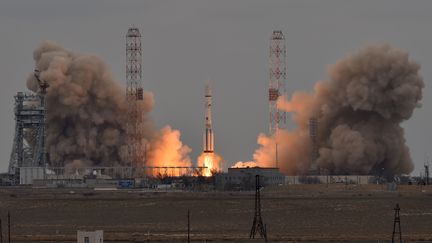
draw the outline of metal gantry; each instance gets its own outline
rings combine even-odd
[[[145,145],[143,141],[143,109],[140,109],[139,103],[143,101],[144,96],[143,92],[142,75],[142,58],[141,35],[139,29],[133,27],[128,29],[126,36],[126,79],[127,83],[126,88],[127,112],[127,126],[126,126],[128,154],[127,162],[131,166],[143,165],[145,158]]]
[[[14,110],[15,114],[15,132],[11,156],[10,155],[9,172],[14,178],[15,182],[19,180],[19,167],[38,167],[46,165],[45,132],[45,107],[43,104],[43,100],[40,95],[28,93],[19,92],[14,96],[15,100],[15,106]]]
[[[268,92],[269,104],[269,131],[270,135],[275,135],[279,132],[277,131],[286,124],[286,112],[279,110],[277,106],[277,101],[279,97],[286,94],[285,84],[286,76],[286,51],[285,38],[281,30],[276,30],[272,32],[269,54],[269,88]]]
[[[42,166],[47,166],[48,164],[47,158],[46,137],[47,128],[46,115],[46,99],[47,89],[49,88],[49,84],[44,79],[43,81],[40,77],[40,72],[37,68],[36,70],[35,68],[34,75],[38,82],[39,89],[40,105],[42,108],[42,112],[43,114],[42,119],[42,123],[40,127],[41,133],[40,131],[41,136],[36,147],[37,148],[41,150],[37,152],[37,156],[36,160],[39,165]]]
[[[19,167],[39,167],[48,165],[46,143],[46,102],[45,97],[47,93],[48,83],[44,80],[40,80],[40,71],[36,69],[34,75],[38,83],[39,89],[37,94],[31,93],[18,92],[14,97],[15,101],[14,107],[15,119],[15,131],[12,150],[9,163],[9,173],[13,179],[12,183],[17,184],[19,180]]]

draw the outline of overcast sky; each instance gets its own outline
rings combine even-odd
[[[423,106],[415,111],[412,119],[404,123],[407,142],[416,167],[415,175],[421,170],[427,153],[431,153],[431,112],[432,106],[430,81],[432,77],[432,1],[373,0],[367,1],[328,0],[324,1],[255,1],[249,0],[187,1],[183,0],[163,1],[98,1],[78,0],[72,1],[44,0],[38,1],[0,0],[0,77],[2,86],[0,90],[0,171],[7,171],[14,133],[13,96],[16,92],[25,90],[25,79],[35,66],[32,57],[33,50],[44,40],[51,40],[73,51],[93,53],[101,57],[110,67],[115,78],[125,84],[125,34],[130,26],[140,27],[143,37],[143,69],[144,87],[155,94],[156,105],[152,115],[158,127],[168,124],[181,131],[183,142],[192,148],[191,158],[195,161],[202,148],[202,135],[204,127],[204,103],[203,91],[207,78],[211,79],[214,99],[213,113],[216,151],[224,157],[229,165],[241,160],[250,160],[255,149],[257,135],[268,130],[268,105],[267,101],[268,53],[269,38],[274,28],[285,32],[287,48],[287,89],[289,94],[298,90],[311,90],[315,81],[327,79],[326,69],[338,59],[367,45],[387,43],[409,52],[412,58],[422,65],[421,72],[426,84],[423,94]]]

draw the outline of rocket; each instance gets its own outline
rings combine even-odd
[[[213,153],[214,151],[214,139],[212,127],[212,93],[211,88],[209,84],[207,84],[205,88],[205,131],[204,136],[203,147],[204,153]]]

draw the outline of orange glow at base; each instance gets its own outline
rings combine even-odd
[[[221,164],[222,160],[221,156],[218,155],[214,153],[203,153],[199,156],[198,161],[198,166],[207,167],[207,168],[202,171],[202,175],[208,177],[213,175],[213,174],[221,171]]]
[[[233,168],[248,168],[259,167],[259,164],[257,162],[251,161],[244,162],[242,161],[238,161],[237,163],[230,167]]]

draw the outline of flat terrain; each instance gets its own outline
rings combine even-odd
[[[7,210],[11,212],[12,230],[12,242],[76,242],[76,230],[104,230],[105,242],[186,242],[187,218],[187,209],[191,212],[192,239],[196,242],[252,242],[248,240],[254,212],[254,192],[176,192],[136,190],[99,191],[89,189],[42,189],[20,188],[0,188],[0,215],[3,222],[3,230],[6,237]],[[356,186],[352,185],[293,185],[275,188],[265,188],[262,192],[263,219],[267,227],[269,242],[379,242],[389,242],[393,228],[394,206],[399,202],[401,209],[401,222],[404,242],[432,242],[432,187],[402,186],[395,192],[389,192],[379,185]],[[261,239],[253,242],[263,242]]]

